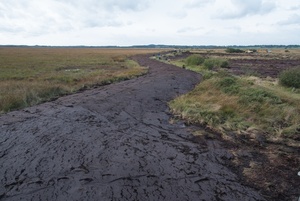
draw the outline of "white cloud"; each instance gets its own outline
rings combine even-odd
[[[106,0],[105,5],[109,8],[117,8],[121,10],[130,11],[140,11],[146,9],[148,5],[148,0],[134,0],[136,1],[128,0]]]
[[[290,16],[289,15],[288,19],[283,20],[277,23],[280,25],[296,25],[300,26],[300,15],[296,14],[294,14]]]
[[[230,0],[232,1],[228,2],[229,7],[225,6],[216,16],[219,18],[228,19],[240,18],[251,15],[255,15],[259,14],[260,15],[266,14],[272,11],[276,6],[274,2],[259,0]]]
[[[189,14],[185,11],[184,10],[175,12],[174,11],[172,12],[168,12],[168,15],[172,18],[179,19],[183,19],[187,17],[188,15]]]
[[[289,5],[288,10],[295,11],[299,11],[300,9],[300,4],[296,5],[290,6]]]
[[[202,7],[208,4],[214,3],[216,1],[214,0],[186,0],[185,3],[185,7],[189,8],[193,8]]]
[[[203,31],[205,29],[202,27],[184,27],[179,29],[178,28],[177,33],[190,33],[193,32],[191,33],[195,32],[199,33],[199,31]]]
[[[70,0],[12,0],[8,1],[0,1],[0,44],[59,45],[118,45],[151,44],[155,43],[191,45],[212,44],[218,45],[229,44],[245,44],[249,43],[256,44],[267,42],[277,44],[299,44],[299,18],[300,4],[293,0],[176,0]],[[282,37],[283,32],[289,37]]]

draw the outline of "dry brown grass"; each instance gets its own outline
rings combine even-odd
[[[82,89],[88,88],[97,85],[101,85],[134,77],[143,74],[148,70],[144,67],[141,67],[135,62],[129,59],[131,55],[151,53],[162,51],[157,49],[112,49],[90,48],[35,48],[31,47],[25,48],[15,48],[0,48],[0,113],[33,105],[66,94],[72,93]]]

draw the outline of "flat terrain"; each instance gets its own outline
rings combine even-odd
[[[0,113],[2,113],[35,105],[42,102],[48,101],[63,95],[71,94],[80,90],[128,79],[138,76],[147,72],[147,68],[142,68],[135,62],[127,58],[133,55],[157,52],[161,50],[156,49],[120,48],[122,49],[112,48],[57,48],[34,47],[0,47]]]
[[[253,189],[242,184],[241,180],[224,164],[234,156],[223,148],[223,142],[214,138],[208,139],[195,138],[191,134],[193,127],[187,127],[181,122],[170,124],[167,102],[178,96],[191,90],[201,79],[200,75],[171,65],[148,59],[147,55],[134,57],[142,66],[149,66],[149,73],[145,76],[63,97],[53,101],[19,111],[11,112],[0,116],[0,200],[181,200],[265,200],[258,189]]]

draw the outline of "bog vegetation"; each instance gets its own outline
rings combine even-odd
[[[157,50],[145,49],[107,49],[85,48],[0,48],[0,113],[22,108],[26,107],[56,98],[62,95],[73,93],[83,89],[131,78],[145,73],[147,69],[138,65],[137,63],[129,59],[131,55],[144,53],[157,52]]]
[[[227,48],[226,51],[228,53],[244,53],[245,51],[240,49],[232,48]]]
[[[296,68],[295,68],[284,71],[280,74],[279,79],[280,83],[285,86],[289,87],[300,88],[300,67]]]
[[[192,55],[191,55],[185,59],[185,62],[187,66],[198,66],[203,64],[203,68],[204,67],[209,70],[211,70],[215,67],[220,67],[224,68],[228,67],[229,64],[227,60],[223,59],[209,58],[205,58],[199,55],[194,54]]]
[[[174,65],[182,66],[201,73],[204,79],[194,90],[187,94],[179,97],[169,103],[172,110],[176,115],[190,123],[199,123],[208,127],[225,135],[229,132],[235,132],[239,134],[251,134],[264,133],[268,139],[273,140],[280,138],[286,138],[295,139],[299,137],[297,134],[300,130],[300,95],[298,91],[288,87],[300,88],[300,70],[299,68],[286,71],[281,74],[279,79],[267,79],[251,76],[235,76],[228,73],[225,69],[229,65],[229,61],[219,58],[202,58],[201,62],[191,62],[191,60],[200,61],[195,59],[200,55],[192,55],[183,60],[172,61]]]

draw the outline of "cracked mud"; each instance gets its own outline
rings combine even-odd
[[[260,193],[255,190],[243,185],[238,177],[226,167],[224,161],[233,157],[220,144],[217,140],[195,141],[190,132],[190,128],[180,123],[170,124],[167,102],[181,94],[186,93],[194,87],[201,79],[198,74],[149,59],[147,55],[134,57],[141,65],[150,67],[149,73],[145,76],[63,97],[54,101],[0,116],[0,200],[7,200],[264,200]]]

